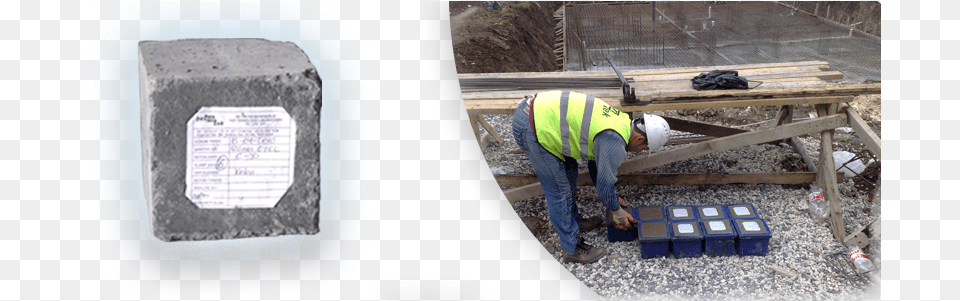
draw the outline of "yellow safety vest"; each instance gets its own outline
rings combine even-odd
[[[549,152],[562,159],[566,157],[595,159],[593,141],[596,135],[602,131],[610,129],[621,135],[625,143],[629,140],[631,132],[631,120],[627,113],[618,110],[600,99],[580,93],[567,91],[551,91],[537,94],[533,102],[532,116],[537,140]]]

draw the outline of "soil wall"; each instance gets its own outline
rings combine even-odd
[[[561,6],[561,2],[542,2],[500,1],[502,8],[487,11],[485,2],[473,2],[473,6],[481,6],[479,12],[464,25],[468,30],[464,39],[453,44],[458,73],[540,72],[558,70],[556,56],[553,51],[555,38],[553,30],[556,24],[552,14]],[[451,1],[451,12],[455,5],[469,5],[464,2],[455,4]]]

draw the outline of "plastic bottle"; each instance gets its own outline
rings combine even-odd
[[[876,269],[872,262],[862,251],[857,245],[851,245],[849,249],[848,255],[851,260],[856,268],[858,273],[862,274],[866,273],[868,277],[874,278],[873,271]]]
[[[821,189],[815,185],[811,185],[811,190],[808,196],[809,207],[809,211],[813,218],[819,221],[825,220],[830,214],[829,209],[829,204],[825,199],[823,193]]]

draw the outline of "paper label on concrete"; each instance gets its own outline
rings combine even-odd
[[[185,195],[201,208],[208,209],[246,208],[273,208],[293,182],[296,135],[296,124],[283,107],[203,107],[187,122],[186,187]]]
[[[749,222],[743,222],[743,226],[746,231],[760,231],[760,228],[758,223],[756,222],[751,222],[753,221]]]
[[[726,230],[724,223],[720,221],[712,221],[708,223],[710,224],[709,225],[712,231],[722,231]]]
[[[749,209],[746,207],[733,207],[735,214],[736,215],[741,216],[745,215],[749,215]]]
[[[676,208],[672,210],[675,217],[687,217],[688,215],[687,210],[683,208]]]
[[[683,234],[694,233],[694,230],[692,225],[690,224],[678,224],[678,231]]]
[[[703,212],[704,216],[712,217],[714,216],[718,216],[718,211],[715,209],[717,208],[703,208]]]

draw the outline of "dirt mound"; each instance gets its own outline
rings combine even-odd
[[[543,71],[556,71],[558,67],[553,50],[555,36],[552,31],[556,22],[553,18],[553,14],[560,6],[561,2],[530,2],[500,1],[501,6],[497,9],[487,10],[487,1],[461,2],[451,1],[449,5],[451,17],[451,28],[455,58],[458,73],[483,73]]]

